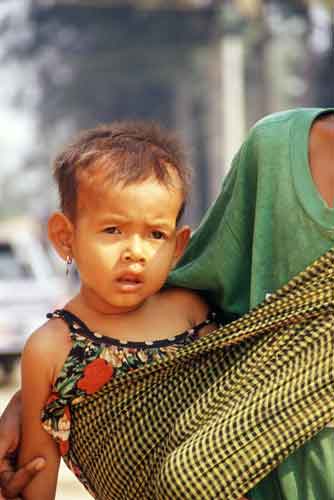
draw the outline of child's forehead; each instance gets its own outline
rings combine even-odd
[[[143,208],[147,207],[153,213],[164,212],[171,207],[172,212],[174,207],[178,207],[184,200],[184,195],[181,182],[178,177],[177,173],[171,175],[171,181],[168,185],[158,180],[154,174],[148,176],[144,178],[129,182],[125,179],[118,180],[108,176],[102,169],[95,169],[95,175],[84,175],[78,179],[77,188],[77,212],[98,210],[101,211],[108,211],[108,207],[124,213],[130,213],[137,204]]]
[[[153,170],[147,169],[142,174],[125,176],[120,166],[109,160],[110,161],[97,161],[83,169],[79,169],[76,174],[76,189],[78,194],[82,191],[89,192],[98,196],[101,191],[108,191],[124,189],[129,186],[138,187],[150,184],[158,184],[168,190],[173,194],[180,190],[184,191],[183,183],[178,172],[171,164],[167,164],[165,168],[167,173],[164,179],[159,179]]]

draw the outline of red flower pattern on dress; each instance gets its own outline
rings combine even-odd
[[[97,358],[86,366],[84,370],[84,377],[80,379],[77,385],[78,388],[84,391],[88,394],[92,394],[99,390],[100,388],[112,378],[113,372],[113,367],[109,364],[102,358]]]
[[[47,401],[46,402],[46,406],[59,399],[59,394],[56,392],[52,392]]]
[[[67,454],[69,450],[69,440],[63,441],[64,440],[59,440],[59,449],[61,456],[63,456]]]

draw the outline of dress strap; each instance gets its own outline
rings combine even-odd
[[[87,337],[91,340],[96,341],[96,334],[93,333],[83,321],[74,314],[67,310],[63,309],[58,309],[53,312],[46,315],[48,319],[57,318],[61,319],[68,325],[72,338],[76,338],[76,336],[81,334],[85,337]]]
[[[47,318],[60,318],[65,321],[69,328],[72,340],[75,340],[78,336],[83,337],[97,344],[115,345],[119,347],[144,348],[151,347],[163,347],[171,344],[172,343],[183,343],[185,338],[189,337],[194,340],[198,337],[199,332],[206,326],[215,322],[219,328],[221,326],[217,313],[214,310],[209,312],[206,319],[200,323],[177,335],[170,338],[151,341],[141,342],[122,340],[106,336],[93,332],[83,321],[70,311],[63,309],[59,309],[47,314]]]
[[[209,311],[209,312],[206,319],[200,323],[194,326],[190,329],[188,330],[189,334],[197,334],[206,326],[213,323],[217,323],[218,328],[220,326],[219,322],[217,320],[217,313],[214,311]]]
[[[85,323],[78,317],[76,315],[65,309],[57,309],[52,313],[48,313],[47,316],[48,318],[52,318],[56,317],[61,318],[69,325],[67,326],[74,327],[77,331],[79,328],[81,329],[90,331],[89,330],[89,329]]]

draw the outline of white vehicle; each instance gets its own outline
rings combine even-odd
[[[56,272],[49,254],[42,244],[38,236],[38,226],[30,220],[22,219],[9,221],[5,223],[0,223],[0,364],[5,373],[9,375],[16,361],[19,357],[27,337],[46,320],[46,313],[63,306],[69,295],[69,284],[64,277],[60,277]]]

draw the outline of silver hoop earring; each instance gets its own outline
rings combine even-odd
[[[66,258],[66,276],[68,276],[70,272],[71,265],[73,261],[72,257],[68,255]]]

